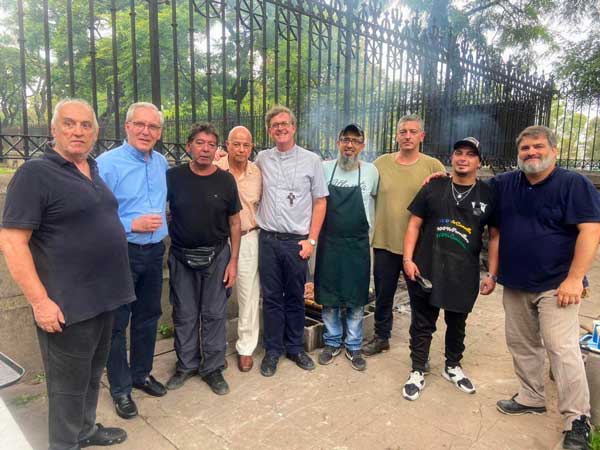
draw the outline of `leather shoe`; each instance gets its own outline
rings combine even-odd
[[[313,361],[307,353],[303,351],[296,354],[287,354],[287,358],[295,362],[297,366],[304,370],[315,370],[315,365]]]
[[[247,372],[251,370],[253,366],[253,360],[252,356],[244,355],[238,355],[238,367],[241,372]]]
[[[132,400],[131,395],[122,395],[113,399],[115,407],[116,412],[121,418],[126,419],[130,419],[138,415],[137,407],[134,401]]]
[[[185,372],[177,370],[174,375],[171,376],[166,385],[167,390],[173,390],[178,389],[183,386],[183,385],[188,379],[197,374],[197,371]]]
[[[95,433],[89,437],[80,441],[79,443],[79,447],[83,448],[91,446],[107,446],[124,442],[127,438],[127,434],[126,431],[120,428],[112,427],[104,427],[99,423],[96,424],[97,429]]]
[[[133,387],[141,390],[152,396],[159,397],[164,396],[167,392],[167,391],[164,385],[156,380],[152,375],[148,375],[142,383],[134,383]]]
[[[266,377],[270,377],[274,375],[277,371],[278,357],[274,356],[265,355],[261,363],[260,371],[262,375]]]
[[[209,386],[214,393],[218,395],[226,395],[229,391],[229,387],[220,370],[216,370],[202,377],[202,378]]]

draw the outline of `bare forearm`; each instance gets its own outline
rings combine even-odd
[[[21,289],[28,302],[33,306],[35,306],[47,298],[47,292],[40,279],[37,273],[30,250],[28,246],[5,241],[2,244],[2,249],[10,274]]]
[[[312,216],[310,228],[309,233],[309,239],[317,240],[325,218],[327,203],[326,197],[322,197],[313,200]]]
[[[231,260],[237,261],[239,257],[239,253],[241,237],[241,221],[238,213],[237,215],[231,216],[229,221],[230,227],[231,254]]]
[[[411,216],[405,235],[404,241],[403,260],[413,261],[415,247],[419,237],[420,231],[421,219],[415,216]]]
[[[498,274],[499,248],[499,231],[495,228],[489,228],[488,258],[488,267],[490,275],[495,276]]]
[[[590,268],[593,261],[596,255],[600,234],[600,224],[596,223],[590,223],[586,224],[580,224],[579,229],[580,230],[576,241],[574,256],[570,268],[568,276],[570,278],[582,279]]]

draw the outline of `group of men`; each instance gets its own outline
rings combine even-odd
[[[325,344],[317,362],[329,365],[343,350],[353,369],[365,371],[367,357],[390,350],[393,301],[401,271],[406,279],[411,304],[410,347],[412,369],[401,393],[407,400],[416,400],[422,393],[429,368],[429,350],[440,308],[447,324],[443,376],[463,392],[475,393],[475,386],[462,370],[466,322],[478,294],[491,294],[497,280],[504,285],[507,341],[521,385],[513,399],[498,401],[497,408],[506,415],[545,412],[542,368],[547,350],[559,395],[559,408],[565,420],[564,449],[586,449],[589,432],[589,394],[578,344],[578,309],[584,276],[596,253],[600,232],[600,198],[586,178],[556,167],[556,137],[545,127],[528,127],[517,138],[519,170],[494,177],[489,184],[476,179],[481,160],[480,143],[470,136],[455,143],[451,155],[452,173],[447,177],[443,164],[419,151],[425,136],[422,120],[416,115],[402,116],[397,125],[398,152],[382,155],[373,164],[360,160],[366,133],[354,123],[339,132],[337,160],[326,161],[296,144],[297,121],[291,109],[277,105],[267,112],[264,123],[275,146],[249,161],[254,145],[249,129],[234,126],[226,141],[227,155],[218,155],[219,134],[211,124],[193,124],[185,144],[191,162],[169,169],[167,160],[154,149],[162,133],[163,115],[152,103],[134,103],[126,114],[124,144],[93,159],[89,156],[99,133],[93,109],[83,100],[63,100],[56,105],[51,127],[54,141],[42,158],[25,163],[14,175],[7,192],[0,243],[10,271],[33,309],[48,386],[50,450],[71,450],[94,445],[108,445],[126,440],[126,431],[94,423],[100,378],[105,365],[116,412],[125,419],[138,415],[132,387],[157,397],[182,386],[191,376],[199,375],[217,395],[230,391],[222,373],[225,368],[227,298],[232,287],[239,306],[237,351],[239,371],[251,371],[259,334],[259,293],[262,289],[264,355],[259,370],[264,377],[274,376],[282,355],[307,371],[316,366],[303,347],[304,295],[309,259],[315,250],[315,300],[322,305]],[[164,237],[171,237],[168,266],[177,360],[175,370],[165,386],[151,375],[163,279]],[[376,298],[375,335],[363,346],[363,307],[368,301],[372,249]],[[479,258],[485,226],[489,231],[489,274],[479,281]],[[128,357],[125,332],[130,323]]]

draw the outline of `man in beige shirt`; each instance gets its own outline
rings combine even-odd
[[[255,217],[262,191],[262,177],[260,169],[248,159],[253,149],[252,135],[248,129],[242,126],[236,126],[230,132],[226,143],[228,155],[220,159],[215,164],[222,169],[228,171],[235,177],[242,206],[240,213],[242,234],[238,266],[237,282],[233,289],[233,296],[237,298],[239,308],[238,323],[238,339],[236,345],[236,349],[238,353],[238,367],[243,373],[251,370],[253,363],[252,355],[257,345],[259,333],[259,291],[258,258],[258,229]]]
[[[425,178],[435,172],[446,170],[440,161],[420,152],[420,146],[425,137],[422,118],[415,114],[402,116],[398,121],[396,138],[400,151],[382,155],[373,162],[380,175],[375,210],[375,222],[372,246],[374,254],[374,277],[376,296],[375,325],[375,335],[363,348],[363,355],[370,356],[388,350],[393,321],[392,309],[394,297],[400,274],[403,268],[403,243],[410,215],[407,208],[419,190]]]

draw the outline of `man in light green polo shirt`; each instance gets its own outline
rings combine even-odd
[[[443,164],[438,160],[420,152],[420,145],[425,137],[422,118],[415,114],[410,114],[399,119],[396,139],[399,146],[399,152],[385,154],[373,161],[379,173],[379,184],[375,209],[375,225],[372,245],[374,253],[374,277],[376,294],[375,333],[373,337],[363,348],[363,355],[371,356],[388,350],[393,320],[392,310],[394,297],[399,277],[403,267],[403,242],[410,214],[407,208],[419,190],[425,178],[434,172],[445,171]]]

